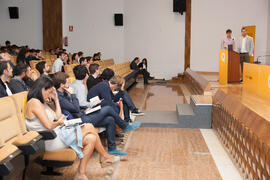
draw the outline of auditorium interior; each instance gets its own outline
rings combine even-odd
[[[265,0],[146,0],[119,0],[115,1],[99,0],[23,0],[0,0],[0,180],[169,180],[270,180],[270,0]],[[66,109],[63,98],[67,98],[70,104],[79,108],[78,113]],[[106,108],[112,110],[99,120],[100,115]],[[113,128],[109,127],[111,123],[106,120],[113,120]],[[94,84],[88,87],[92,77]],[[63,144],[61,148],[51,147]],[[106,76],[108,71],[114,74]],[[45,98],[48,88],[49,96]],[[41,126],[40,130],[35,126]]]

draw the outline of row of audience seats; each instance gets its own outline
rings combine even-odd
[[[52,131],[42,131],[44,132],[27,131],[24,118],[24,114],[26,103],[27,92],[23,92],[7,97],[1,98],[0,105],[1,106],[0,113],[0,179],[9,174],[13,170],[13,166],[11,160],[16,158],[20,155],[24,155],[25,164],[25,168],[23,172],[23,180],[25,177],[26,169],[29,162],[29,156],[38,152],[41,146],[38,144],[44,142],[40,140],[47,140],[54,139],[57,135]],[[45,172],[40,172],[44,175],[60,175],[62,174],[54,171],[54,167],[63,167],[71,165],[76,158],[76,153],[72,149],[68,148],[66,149],[60,150],[53,152],[44,152],[43,155],[37,158],[36,162],[43,166],[47,168]]]
[[[130,62],[123,62],[125,63],[121,63],[116,65],[109,66],[108,68],[111,68],[115,73],[115,74],[120,76],[124,78],[126,83],[125,85],[125,89],[127,89],[133,84],[134,84],[135,81],[136,83],[136,71],[130,69]]]
[[[115,64],[114,59],[109,59],[105,60],[95,61],[95,63],[99,65],[100,67],[101,65],[102,70],[109,67],[110,66],[114,65]]]

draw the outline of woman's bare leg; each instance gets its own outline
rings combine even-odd
[[[82,131],[83,137],[88,134],[93,134],[97,137],[96,139],[95,148],[99,154],[103,157],[107,159],[112,159],[114,156],[111,155],[107,153],[107,152],[104,148],[101,142],[100,138],[93,125],[89,123],[87,123],[83,126],[82,127]]]
[[[78,178],[81,180],[88,180],[88,179],[86,175],[86,167],[89,160],[92,154],[96,143],[97,137],[93,134],[87,134],[83,139],[83,147],[84,145],[83,152],[84,156],[80,161],[78,172]]]

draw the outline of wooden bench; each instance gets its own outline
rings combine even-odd
[[[127,89],[133,85],[136,81],[136,77],[135,75],[136,73],[132,70],[130,68],[130,62],[123,62],[125,63],[121,63],[116,65],[109,66],[108,68],[112,69],[115,73],[115,75],[118,75],[124,78],[126,82],[125,87],[125,89]]]
[[[187,68],[185,72],[184,73],[184,80],[185,82],[188,86],[191,91],[195,94],[204,95],[210,92],[211,88],[211,86],[209,82],[203,77],[198,74],[190,69],[191,68]]]
[[[270,122],[263,118],[253,111],[231,96],[225,94],[222,90],[218,90],[213,98],[212,119],[212,126],[225,148],[229,153],[237,166],[244,175],[246,179],[270,179],[270,130]]]
[[[110,66],[114,65],[115,64],[114,59],[105,59],[107,60],[94,61],[94,63],[99,64],[97,65],[101,66],[101,70],[105,70],[104,69],[109,67]]]

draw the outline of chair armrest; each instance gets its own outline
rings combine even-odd
[[[39,131],[38,133],[42,136],[42,140],[51,140],[56,138],[57,137],[56,133],[52,130],[49,130],[45,131]]]

